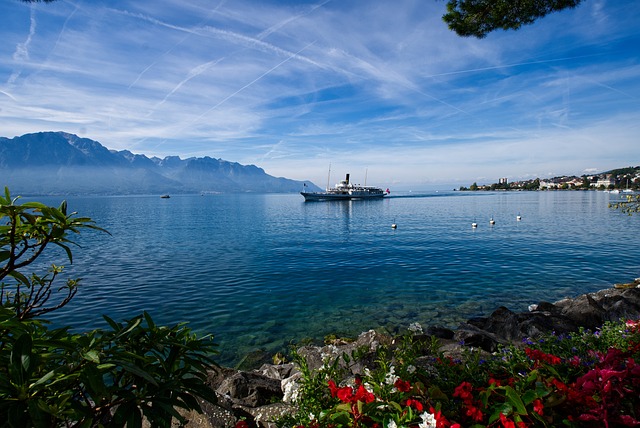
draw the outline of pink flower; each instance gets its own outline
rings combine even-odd
[[[639,331],[640,333],[640,320],[627,320],[626,322],[626,326],[629,330],[634,331]]]

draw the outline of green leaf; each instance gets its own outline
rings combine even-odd
[[[9,275],[17,280],[22,284],[27,285],[25,286],[30,286],[31,284],[29,280],[26,276],[19,272],[14,270],[9,273]]]
[[[152,330],[156,328],[155,324],[152,318],[148,312],[144,310],[143,315],[149,328],[150,329]]]
[[[122,327],[111,318],[106,315],[103,315],[103,319],[105,319],[105,320],[113,330],[117,330],[121,328]]]
[[[139,409],[132,409],[127,420],[127,428],[137,428],[142,427],[142,417]]]
[[[429,395],[433,400],[442,401],[448,401],[448,396],[443,392],[442,392],[440,388],[436,386],[433,386],[429,388]]]
[[[158,387],[159,385],[155,379],[148,373],[142,369],[128,362],[124,361],[113,361],[118,365],[119,365],[126,371],[145,380],[150,383],[154,386]]]
[[[488,425],[490,425],[494,422],[498,420],[500,416],[500,414],[508,415],[512,413],[513,409],[511,405],[507,403],[503,403],[501,404],[496,406],[494,412],[490,417],[488,423]]]
[[[111,369],[112,368],[116,367],[116,365],[111,363],[108,363],[104,364],[100,364],[96,366],[97,369],[102,371]]]
[[[397,402],[391,401],[388,404],[392,406],[392,407],[396,409],[396,411],[401,412],[403,411],[402,405],[401,407]]]
[[[90,350],[82,355],[84,357],[83,358],[96,364],[100,364],[100,355],[98,351],[94,350]]]
[[[54,377],[55,373],[55,369],[46,374],[37,381],[31,385],[29,386],[32,388],[39,386],[47,382]]]
[[[19,385],[24,385],[27,381],[30,374],[32,354],[32,337],[27,333],[22,333],[17,339],[13,346],[10,358],[11,365],[10,368],[10,374]]]
[[[525,406],[522,400],[516,391],[510,386],[505,386],[504,389],[505,389],[506,397],[509,403],[516,409],[516,413],[523,415],[527,415],[527,411]]]

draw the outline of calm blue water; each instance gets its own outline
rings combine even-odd
[[[540,192],[474,193],[449,192],[371,201],[305,203],[300,195],[234,195],[121,197],[68,197],[69,208],[93,219],[113,235],[89,231],[80,236],[70,274],[82,277],[84,286],[69,306],[50,315],[55,322],[73,325],[78,330],[105,326],[101,313],[121,321],[148,310],[158,323],[169,324],[185,321],[198,333],[213,333],[220,348],[219,363],[233,364],[252,351],[263,350],[273,353],[285,349],[292,340],[319,339],[330,333],[353,336],[367,329],[385,327],[394,332],[412,322],[452,326],[472,316],[486,315],[502,304],[517,311],[541,300],[552,301],[611,286],[640,276],[640,248],[637,244],[640,216],[628,217],[606,207],[611,195],[600,192]],[[33,198],[56,206],[62,198]],[[492,215],[497,224],[488,225]],[[474,220],[479,228],[470,228]]]

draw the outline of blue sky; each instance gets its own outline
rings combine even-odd
[[[440,20],[447,4],[441,0],[326,0],[322,1],[194,0],[61,0],[48,4],[28,4],[14,0],[3,0],[0,7],[0,134],[9,137],[40,131],[65,131],[96,140],[108,148],[155,156],[208,156],[262,167],[270,174],[325,185],[330,164],[333,183],[349,171],[355,181],[399,189],[416,190],[495,182],[502,176],[512,180],[606,171],[613,168],[640,165],[640,8],[639,1],[586,0],[576,9],[554,14],[516,32],[497,31],[484,39],[460,38]]]

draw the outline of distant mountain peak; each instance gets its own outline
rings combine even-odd
[[[308,180],[304,182],[270,176],[263,169],[253,165],[244,166],[236,162],[231,162],[206,156],[201,158],[191,157],[183,160],[178,156],[168,156],[163,159],[133,153],[128,150],[109,150],[97,141],[60,131],[54,131],[27,134],[12,138],[0,137],[0,171],[2,179],[1,186],[8,186],[14,194],[130,194],[230,192],[283,193],[301,191],[303,184],[312,189],[320,189]]]

